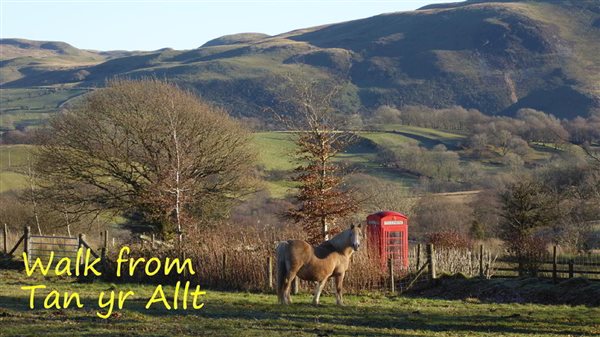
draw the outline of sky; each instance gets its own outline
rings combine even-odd
[[[50,41],[63,41],[81,49],[104,50],[154,50],[168,47],[181,50],[197,48],[207,41],[224,35],[245,32],[258,32],[273,35],[297,29],[367,17],[383,13],[413,10],[431,3],[455,2],[459,0],[246,0],[94,0],[0,0],[0,37]]]

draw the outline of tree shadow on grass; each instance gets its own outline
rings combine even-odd
[[[437,279],[438,283],[435,287],[429,287],[405,293],[406,296],[417,298],[444,299],[449,300],[462,300],[466,298],[475,298],[488,303],[531,303],[556,305],[560,304],[596,306],[600,305],[600,282],[581,278],[564,279],[555,284],[551,279],[532,278],[530,277],[505,279],[501,278],[488,279],[470,278],[461,278],[450,276]]]
[[[39,316],[27,307],[30,300],[26,297],[0,296],[0,317],[13,315],[17,318],[25,312],[30,312],[23,320],[27,321],[26,317],[47,323],[49,335],[60,333],[60,328],[54,326],[67,319],[77,325],[90,327],[91,331],[98,329],[117,329],[155,322],[157,329],[164,329],[175,322],[192,331],[213,331],[213,335],[224,335],[237,329],[248,329],[255,332],[266,331],[279,334],[300,332],[320,336],[360,335],[365,336],[394,336],[411,335],[415,331],[434,332],[450,332],[462,335],[477,332],[483,333],[524,335],[537,334],[578,335],[585,333],[578,322],[559,322],[551,318],[538,318],[525,313],[504,314],[484,313],[478,312],[474,315],[454,314],[452,308],[443,313],[417,312],[407,304],[405,307],[363,307],[354,304],[343,307],[328,305],[316,307],[306,303],[301,303],[285,306],[269,303],[262,304],[243,300],[228,301],[204,299],[205,307],[199,310],[193,310],[189,304],[188,310],[166,310],[159,305],[149,309],[145,308],[146,300],[140,299],[127,300],[123,311],[116,311],[116,314],[107,320],[96,317],[97,304],[90,298],[83,298],[84,309],[52,310],[39,309]],[[103,336],[117,336],[123,333],[109,331]],[[234,327],[225,328],[224,322],[237,322]],[[36,305],[42,306],[43,298],[36,298]]]

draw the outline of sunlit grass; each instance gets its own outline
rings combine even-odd
[[[600,332],[600,309],[582,306],[482,303],[475,301],[420,299],[374,293],[362,296],[345,296],[346,307],[336,306],[333,296],[324,293],[321,307],[311,305],[311,295],[305,292],[293,297],[294,304],[285,307],[278,305],[274,294],[224,292],[205,289],[207,293],[202,297],[204,308],[197,310],[166,310],[157,305],[147,311],[144,307],[154,289],[154,285],[94,283],[76,283],[70,278],[27,279],[22,272],[0,270],[0,322],[3,336],[41,335],[48,336],[166,336],[279,336],[283,335],[296,336],[334,335],[339,336],[557,336],[591,336]],[[20,289],[22,285],[43,283],[59,291],[78,291],[85,307],[80,309],[28,309],[28,293]],[[97,297],[100,291],[134,290],[135,295],[124,307],[106,321],[96,317]],[[173,286],[166,286],[164,291],[172,302]],[[48,291],[42,290],[35,302],[40,305]]]

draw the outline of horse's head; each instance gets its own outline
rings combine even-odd
[[[350,246],[356,251],[359,249],[362,238],[362,230],[360,222],[358,225],[356,225],[352,224],[350,228]]]

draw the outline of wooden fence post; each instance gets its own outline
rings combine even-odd
[[[24,253],[26,253],[28,261],[29,263],[31,260],[30,248],[31,234],[31,230],[29,226],[25,226],[24,229]]]
[[[270,290],[274,289],[273,288],[273,258],[270,256],[268,256],[267,259],[267,285]]]
[[[101,250],[101,261],[103,268],[103,269],[106,273],[107,269],[107,260],[108,240],[108,230],[104,230],[106,231],[103,231],[103,246]]]
[[[417,249],[416,266],[416,267],[417,272],[420,268],[420,264],[421,248],[421,247],[421,243],[417,244]]]
[[[297,295],[299,291],[299,281],[298,277],[295,277],[292,283],[292,293],[295,295]]]
[[[569,278],[573,278],[574,276],[574,260],[572,259],[568,261],[568,272]]]
[[[480,278],[484,278],[485,277],[484,272],[484,249],[483,244],[480,244],[479,251],[479,276]]]
[[[392,254],[390,254],[390,256],[388,260],[388,268],[390,283],[390,289],[391,293],[395,293],[395,287],[394,268],[394,255]]]
[[[82,248],[84,245],[85,234],[80,234],[82,233],[78,234],[78,249]],[[81,254],[80,262],[79,260],[78,263],[81,264],[83,263],[84,254]]]
[[[435,255],[434,257],[435,252],[433,244],[431,244],[431,243],[427,245],[426,249],[428,268],[429,277],[432,281],[436,279],[436,274]]]
[[[519,261],[518,262],[518,276],[521,277],[524,275],[524,268],[522,260],[522,257],[518,257]]]
[[[556,283],[557,283],[557,247],[558,246],[554,245],[553,250],[553,265],[552,274],[553,282]]]
[[[5,255],[8,253],[7,239],[8,233],[7,225],[8,224],[4,223],[3,236],[3,251]]]

